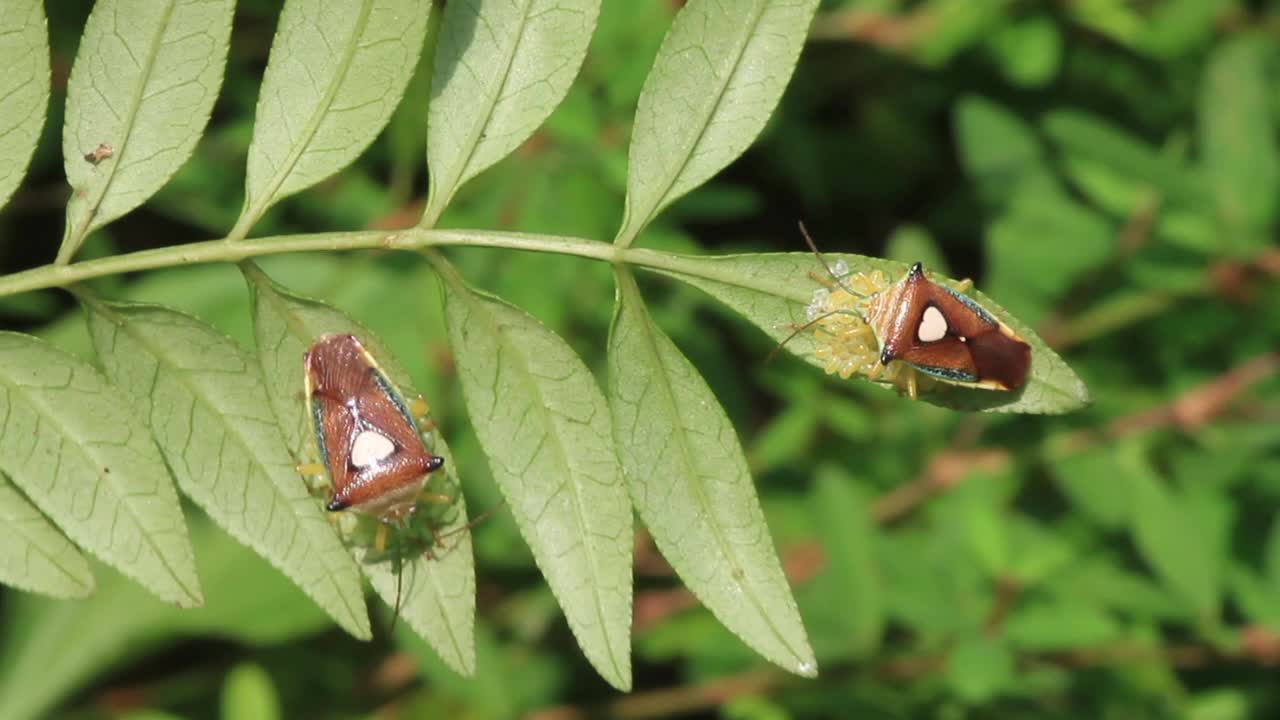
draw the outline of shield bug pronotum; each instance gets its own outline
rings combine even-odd
[[[891,384],[915,398],[922,383],[931,382],[997,391],[1014,391],[1023,386],[1031,366],[1030,344],[965,293],[972,285],[968,280],[952,286],[929,279],[918,261],[898,280],[891,282],[883,272],[853,273],[842,260],[829,265],[801,224],[804,238],[827,272],[825,276],[811,274],[823,287],[816,289],[806,310],[808,322],[797,330],[814,329],[815,353],[826,371],[848,377],[856,373]]]

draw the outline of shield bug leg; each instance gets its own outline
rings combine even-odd
[[[301,463],[295,466],[298,473],[309,477],[322,476],[325,472],[325,467],[318,463]]]

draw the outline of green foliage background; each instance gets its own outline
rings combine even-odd
[[[766,364],[774,340],[694,288],[651,274],[617,283],[648,300],[647,312],[708,383],[739,437],[819,667],[816,680],[791,676],[756,655],[693,599],[643,532],[636,543],[631,696],[617,693],[591,670],[507,509],[473,530],[477,589],[475,677],[463,680],[403,624],[387,634],[389,612],[374,613],[371,643],[349,637],[279,571],[185,506],[204,607],[180,611],[95,561],[92,598],[59,602],[5,588],[0,596],[0,716],[269,717],[459,716],[642,717],[690,713],[739,717],[1258,717],[1280,712],[1273,667],[1280,653],[1280,380],[1280,252],[1275,244],[1280,178],[1275,129],[1280,17],[1269,4],[1213,0],[1041,4],[993,0],[823,2],[787,91],[759,141],[729,168],[658,216],[635,243],[655,250],[715,254],[803,250],[795,222],[803,219],[825,250],[917,261],[976,285],[1060,352],[1091,389],[1094,406],[1067,416],[966,414],[900,398],[865,382],[834,379],[786,353]],[[579,79],[546,123],[514,152],[439,203],[439,227],[512,230],[608,240],[624,221],[629,141],[639,93],[679,3],[605,1]],[[264,257],[262,270],[290,290],[329,302],[370,328],[431,403],[473,510],[497,506],[501,496],[465,408],[434,271],[406,254],[368,251]],[[221,237],[240,217],[254,111],[279,12],[276,2],[238,2],[224,84],[194,156],[147,204],[87,237],[80,259]],[[348,170],[272,207],[253,235],[412,226],[426,199],[424,115],[431,88],[425,59],[385,132]],[[565,339],[601,380],[610,375],[606,353],[615,283],[604,262],[488,248],[448,248],[445,253],[466,281],[528,312]],[[49,3],[54,98],[29,172],[0,218],[0,265],[7,274],[52,260],[67,199],[60,143],[66,83],[90,3]],[[196,265],[91,280],[97,296],[177,306],[253,348],[253,312],[241,273],[232,265]],[[93,357],[93,342],[69,296],[48,290],[0,298],[4,327],[32,333],[84,358]]]

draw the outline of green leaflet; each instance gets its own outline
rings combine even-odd
[[[465,182],[507,155],[534,132],[566,95],[581,65],[597,21],[601,0],[478,0],[446,4],[434,61],[432,94],[427,131],[427,153],[431,176],[430,196],[422,222],[432,227],[459,187]]]
[[[302,0],[290,0],[283,9],[259,96],[247,169],[245,205],[231,237],[243,238],[267,209],[283,198],[314,185],[351,163],[382,130],[402,97],[422,50],[431,3],[415,0],[353,0],[325,4]]]
[[[184,492],[199,504],[221,526],[285,573],[350,633],[363,639],[372,636],[357,570],[308,491],[282,441],[269,407],[261,402],[265,389],[256,364],[236,343],[197,319],[157,305],[111,304],[86,298],[90,335],[109,378],[126,392],[136,414],[146,420]]]
[[[67,210],[65,233],[58,260],[68,262],[91,231],[134,209],[157,191],[190,156],[205,127],[222,82],[235,0],[158,0],[142,3],[119,0],[96,2],[87,23],[69,82],[63,141],[64,168],[73,191]]]
[[[127,574],[163,600],[185,607],[201,605],[202,599],[183,516],[167,470],[146,426],[128,410],[128,400],[90,365],[33,337],[0,331],[0,462],[0,467],[72,541]]]
[[[367,329],[333,307],[292,294],[270,280],[256,265],[248,263],[241,266],[253,298],[254,330],[270,405],[284,431],[288,448],[300,462],[315,461],[317,452],[310,420],[300,397],[303,385],[303,353],[320,334],[339,332],[355,334],[377,359],[394,383],[412,398],[412,384],[407,375]],[[474,635],[475,589],[474,559],[469,531],[454,532],[467,523],[464,499],[459,495],[457,516],[442,532],[453,532],[449,539],[450,548],[433,559],[419,558],[404,568],[400,615],[457,672],[468,677],[475,671],[475,644]],[[364,564],[362,549],[353,548],[358,563],[380,597],[393,607],[396,601],[396,578],[389,563]],[[443,470],[454,487],[459,487],[458,468],[439,431],[435,433],[432,452],[445,458]]]
[[[821,609],[829,614],[828,622],[834,631],[816,641],[820,648],[826,645],[859,658],[870,657],[880,647],[886,624],[884,578],[876,557],[878,533],[864,490],[842,471],[832,466],[819,467],[810,508],[816,529],[822,539],[826,558],[824,570],[809,587],[823,602]]]
[[[18,588],[59,598],[79,598],[91,595],[96,584],[86,561],[73,544],[31,504],[4,474],[0,472],[0,582]]]
[[[818,4],[817,0],[739,0],[730,4],[713,0],[691,0],[679,13],[664,40],[639,98],[629,155],[626,215],[615,242],[625,248],[664,207],[715,175],[747,149],[770,118],[790,78]]]
[[[0,208],[4,207],[23,177],[44,124],[50,91],[50,59],[42,0],[9,0],[0,6],[0,66],[6,70],[0,76]]]
[[[813,677],[818,669],[789,586],[778,559],[741,446],[727,415],[699,373],[649,317],[632,275],[621,269],[615,273],[620,287],[609,344],[609,401],[615,435],[636,508],[660,550],[686,584],[726,627],[771,661],[796,674]]]
[[[677,256],[650,268],[700,288],[720,300],[779,342],[793,334],[795,328],[806,322],[805,310],[814,290],[822,287],[810,274],[825,277],[826,271],[811,253],[769,253],[711,257]],[[1063,413],[1083,407],[1091,401],[1087,388],[1071,368],[1030,329],[982,293],[974,290],[969,294],[1031,345],[1033,354],[1029,376],[1022,390],[1015,392],[998,392],[939,385],[931,392],[920,395],[922,400],[953,409],[1030,413]],[[906,273],[906,266],[892,261],[850,254],[825,254],[828,264],[843,260],[853,272],[883,271],[893,280]],[[817,366],[811,333],[799,332],[784,346],[788,351]]]
[[[621,690],[630,689],[630,632],[632,605],[632,511],[619,464],[606,401],[589,370],[564,341],[521,310],[493,297],[470,290],[443,257],[430,255],[444,287],[447,323],[462,391],[470,417],[495,478],[587,658],[606,680]]]

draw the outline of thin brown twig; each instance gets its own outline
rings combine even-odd
[[[1280,352],[1272,351],[1254,357],[1211,380],[1182,393],[1168,402],[1112,420],[1099,430],[1089,429],[1072,432],[1053,442],[1057,451],[1071,453],[1080,452],[1100,443],[1108,442],[1174,425],[1186,432],[1191,432],[1219,417],[1242,392],[1254,384],[1273,375],[1280,370]]]

